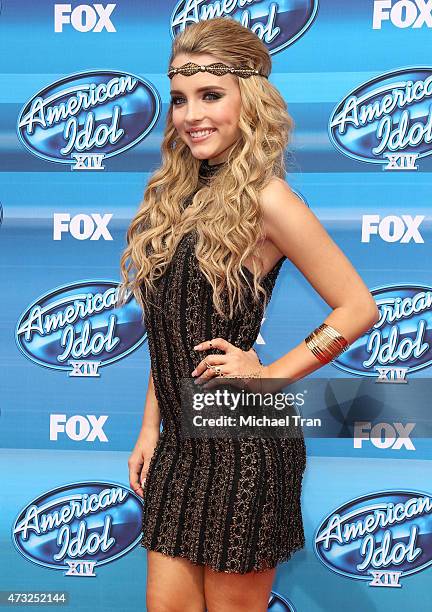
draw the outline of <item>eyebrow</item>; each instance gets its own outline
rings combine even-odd
[[[216,85],[210,85],[202,87],[201,87],[196,90],[198,92],[203,92],[203,91],[219,89],[220,90],[225,91],[227,90],[223,87]],[[178,90],[171,90],[170,93],[171,95],[176,94],[181,94],[182,92]]]

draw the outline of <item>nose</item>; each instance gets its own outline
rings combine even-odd
[[[201,120],[202,118],[202,109],[200,103],[198,102],[189,101],[186,107],[185,120],[192,128],[192,124]]]

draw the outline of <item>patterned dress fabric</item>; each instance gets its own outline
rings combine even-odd
[[[290,558],[294,552],[304,547],[305,543],[300,499],[306,454],[303,436],[292,438],[186,438],[181,435],[181,412],[180,389],[182,377],[191,378],[191,373],[206,355],[224,353],[216,348],[197,352],[192,347],[205,340],[221,337],[245,351],[252,348],[259,333],[264,313],[263,305],[248,297],[248,309],[230,320],[222,318],[213,306],[212,288],[201,272],[195,254],[196,235],[192,231],[181,239],[173,258],[162,277],[156,281],[157,290],[150,304],[146,304],[146,326],[154,384],[163,424],[163,429],[151,459],[144,488],[142,532],[141,546],[173,557],[183,557],[198,565],[206,565],[216,571],[240,574],[269,569]],[[270,296],[285,257],[284,255],[261,281]],[[211,165],[205,160],[201,163],[200,175],[204,182],[210,179],[222,164]],[[252,273],[245,267],[245,274],[252,278]]]

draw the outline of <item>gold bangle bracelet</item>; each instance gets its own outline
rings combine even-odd
[[[327,364],[346,350],[349,346],[347,341],[337,330],[325,323],[323,323],[308,336],[305,339],[305,343],[319,361],[323,364]]]

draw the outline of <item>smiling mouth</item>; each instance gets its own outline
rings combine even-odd
[[[216,129],[212,129],[210,130],[202,130],[193,132],[189,132],[189,135],[192,141],[198,141],[203,140],[207,138],[216,131]]]

